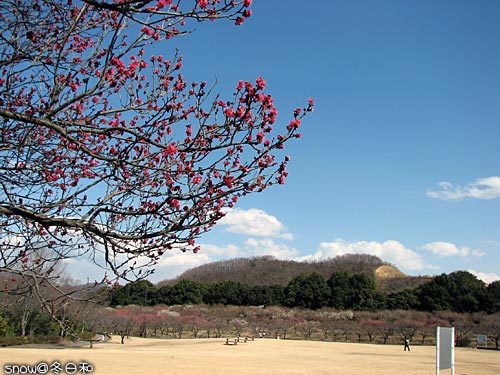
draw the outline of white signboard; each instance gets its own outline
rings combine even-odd
[[[487,345],[488,339],[486,335],[480,334],[481,335],[477,335],[477,345],[479,346],[483,346],[487,347]]]
[[[454,375],[454,328],[441,327],[437,327],[436,342],[436,374],[439,375],[439,371],[443,369],[451,369],[451,374]]]

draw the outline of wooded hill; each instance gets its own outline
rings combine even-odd
[[[432,279],[426,276],[415,277],[406,275],[395,267],[375,256],[364,254],[347,254],[326,260],[314,262],[302,262],[287,260],[279,260],[271,256],[248,258],[240,258],[209,263],[191,269],[186,271],[174,279],[162,281],[160,285],[172,285],[181,280],[189,280],[201,282],[212,283],[227,281],[233,281],[252,286],[261,286],[278,285],[285,286],[295,277],[301,274],[317,273],[327,278],[333,273],[345,271],[354,274],[363,274],[375,278],[378,288],[385,292],[397,292],[408,289],[412,289]]]

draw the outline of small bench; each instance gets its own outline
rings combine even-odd
[[[246,343],[248,340],[248,338],[246,337],[239,337],[236,339],[239,343],[240,342]]]
[[[238,339],[230,339],[226,338],[226,343],[224,344],[229,345],[237,345],[238,341]]]

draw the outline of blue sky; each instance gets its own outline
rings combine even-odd
[[[208,261],[233,257],[272,254],[280,258],[314,260],[349,252],[365,252],[377,255],[409,274],[434,274],[461,269],[472,270],[489,282],[500,277],[500,6],[498,1],[425,0],[421,1],[286,1],[254,0],[252,17],[240,28],[226,22],[196,24],[197,31],[188,36],[174,39],[165,46],[165,55],[178,47],[184,58],[183,73],[187,80],[217,81],[218,91],[228,98],[238,80],[253,80],[258,76],[263,76],[280,112],[279,121],[285,127],[294,107],[306,105],[308,97],[315,98],[316,110],[303,121],[301,139],[288,146],[287,153],[292,156],[287,183],[239,201],[237,208],[214,231],[201,238],[202,250],[199,254],[170,254],[162,261],[154,281],[174,276],[185,269]]]

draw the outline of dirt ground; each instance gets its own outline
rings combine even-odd
[[[377,375],[435,375],[435,347],[425,347],[413,346],[411,352],[404,352],[402,346],[280,340],[268,339],[258,339],[233,346],[224,346],[224,339],[197,339],[169,340],[130,338],[121,346],[118,337],[114,337],[109,343],[96,344],[93,349],[85,348],[47,349],[23,348],[0,348],[0,363],[2,374],[6,373],[5,364],[25,364],[34,365],[41,361],[50,363],[55,360],[64,364],[68,362],[90,362],[95,368],[92,374],[107,375],[158,375],[163,374],[186,375],[228,374],[235,375],[245,374],[302,375],[308,374]],[[455,366],[455,375],[500,375],[500,352],[457,348],[455,354],[456,361]],[[442,370],[440,374],[449,374],[451,370]]]

